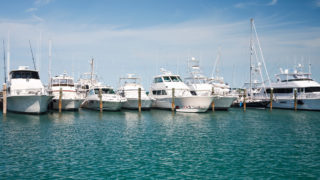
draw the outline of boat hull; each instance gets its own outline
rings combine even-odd
[[[38,114],[47,112],[49,103],[53,97],[54,96],[40,95],[34,95],[30,96],[8,96],[7,99],[7,107],[8,111],[23,113]]]
[[[206,112],[210,106],[213,99],[213,97],[209,96],[190,96],[188,97],[175,97],[175,108],[177,112]],[[153,106],[154,108],[167,109],[171,109],[172,105],[172,98],[171,98],[167,97],[169,98],[159,98],[154,101]]]
[[[320,111],[320,99],[298,99],[297,102],[297,109],[300,110],[307,110],[316,111]],[[285,99],[281,100],[277,100],[272,103],[273,108],[286,109],[294,109],[294,100],[292,99]],[[270,104],[267,106],[270,107]]]
[[[121,108],[123,103],[119,101],[102,101],[103,108],[101,109],[108,111],[119,111]],[[100,101],[98,100],[88,100],[83,103],[82,107],[89,109],[96,110],[100,110]]]
[[[83,99],[62,99],[61,109],[64,110],[77,110],[79,109],[81,104],[83,101]],[[54,110],[59,110],[59,99],[53,99],[52,101],[52,105]]]
[[[127,98],[127,99],[126,103],[125,101],[122,107],[128,109],[138,109],[138,99],[136,98]],[[147,99],[143,100],[142,98],[141,103],[141,109],[145,110],[149,110],[151,108],[152,104],[152,100],[151,99]]]
[[[214,105],[214,109],[217,110],[227,110],[231,107],[232,103],[236,100],[236,97],[231,97],[233,96],[227,97],[229,96],[215,96],[213,99]]]

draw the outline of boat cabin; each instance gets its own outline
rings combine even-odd
[[[101,89],[101,93],[104,94],[115,94],[114,90],[111,88],[93,88],[95,89],[91,89],[89,92],[89,95],[99,94],[100,89]]]

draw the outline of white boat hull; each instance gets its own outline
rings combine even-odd
[[[297,102],[297,109],[300,110],[309,110],[320,111],[320,99],[298,99]],[[272,102],[272,104],[273,108],[286,109],[294,109],[294,100],[292,99],[284,99],[282,100],[277,100]],[[267,106],[270,107],[270,104]]]
[[[233,102],[238,98],[230,96],[229,97],[227,96],[215,96],[213,99],[214,102],[214,106],[215,110],[228,110],[231,106]]]
[[[112,111],[117,111],[121,109],[123,102],[117,101],[102,101],[103,109],[103,110]],[[100,110],[100,101],[98,100],[88,100],[84,102],[83,105],[84,108],[95,110]]]
[[[126,103],[125,101],[122,107],[128,109],[138,109],[138,99],[136,98],[127,98],[127,99]],[[150,109],[152,104],[152,100],[150,99],[142,99],[141,102],[141,108],[147,110],[145,109]]]
[[[38,114],[42,113],[47,112],[49,103],[53,97],[54,96],[40,95],[31,95],[29,96],[8,96],[7,99],[7,107],[8,111],[18,112],[21,113],[25,113]]]
[[[207,96],[191,96],[187,97],[175,97],[175,108],[177,112],[206,112],[211,105],[211,103],[213,99],[213,97]],[[154,101],[153,106],[153,107],[163,109],[171,109],[172,105],[172,98],[168,98],[159,98]]]
[[[77,110],[79,109],[81,104],[83,101],[83,99],[62,99],[61,105],[61,109],[64,110]],[[59,110],[59,99],[53,99],[52,101],[53,105],[53,109],[58,110]]]

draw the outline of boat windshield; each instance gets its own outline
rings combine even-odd
[[[179,76],[172,76],[170,77],[173,82],[182,82],[182,81]]]
[[[30,71],[14,71],[12,72],[11,73],[11,79],[39,79],[39,75],[38,72]]]
[[[162,78],[160,77],[158,77],[154,79],[154,83],[159,83],[163,82]]]
[[[163,78],[165,82],[171,82],[171,80],[168,76],[164,76]]]
[[[115,91],[114,93],[113,89],[106,88],[102,88],[101,90],[102,92],[100,93],[105,94],[115,94]],[[99,88],[95,89],[94,88],[95,94],[99,94]]]

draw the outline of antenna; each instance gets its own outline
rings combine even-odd
[[[49,78],[48,82],[51,88],[52,83],[51,82],[51,78],[52,74],[51,76],[51,70],[52,56],[52,51],[51,53],[52,47],[52,42],[50,38],[49,43],[49,53],[48,51],[49,55],[48,53],[49,57],[48,72],[48,78]]]
[[[34,69],[37,70],[36,67],[36,65],[33,53],[30,40],[29,39],[29,44],[31,53],[34,66]]]
[[[4,82],[6,83],[7,78],[6,65],[6,61],[5,46],[5,42],[3,39],[3,51],[4,55],[3,53],[4,67]]]

